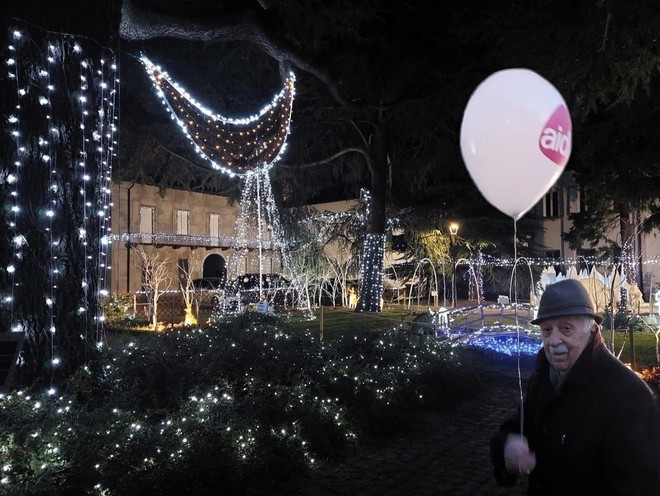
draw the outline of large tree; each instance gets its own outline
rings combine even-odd
[[[140,2],[124,3],[122,35],[130,41],[169,37],[181,40],[200,40],[218,47],[205,53],[206,61],[196,60],[201,65],[215,65],[212,54],[224,57],[235,52],[238,40],[252,44],[278,63],[283,72],[293,66],[299,72],[298,94],[286,161],[277,168],[275,178],[284,198],[302,201],[324,193],[323,184],[342,187],[357,196],[360,186],[368,189],[370,204],[364,238],[366,255],[358,310],[380,310],[382,252],[388,209],[396,216],[396,206],[409,206],[409,197],[424,198],[445,206],[436,210],[439,225],[448,211],[460,216],[460,202],[486,206],[472,185],[459,157],[457,139],[461,105],[469,95],[468,85],[451,83],[451,75],[461,73],[462,58],[453,41],[457,36],[462,13],[449,10],[432,19],[410,6],[364,2],[334,3],[330,8],[322,2],[250,4],[241,9],[231,9],[232,3],[197,4],[204,12],[203,18],[162,3],[155,7]],[[264,74],[252,65],[247,80],[261,80]],[[223,73],[215,82],[219,84],[234,76]],[[469,71],[471,79],[476,80],[479,74]],[[427,47],[432,53],[431,57],[419,47]]]
[[[652,1],[646,1],[632,9],[621,1],[575,2],[567,0],[495,3],[476,0],[433,7],[433,13],[421,6],[389,2],[352,1],[348,2],[209,2],[202,0],[186,4],[185,10],[175,3],[137,1],[125,2],[121,34],[130,41],[163,38],[202,42],[213,47],[205,55],[228,53],[226,42],[251,44],[285,70],[294,67],[302,80],[294,115],[294,126],[286,162],[275,171],[284,197],[322,195],[324,184],[343,187],[356,195],[356,185],[369,188],[372,202],[365,232],[377,240],[385,231],[388,207],[392,216],[401,207],[433,202],[440,226],[444,217],[493,217],[505,224],[506,218],[487,205],[466,174],[459,152],[458,140],[462,111],[474,87],[490,73],[506,67],[528,67],[547,77],[564,95],[574,116],[574,157],[568,168],[577,172],[585,188],[593,183],[592,165],[599,154],[587,146],[596,136],[590,128],[595,115],[607,123],[616,118],[612,111],[634,100],[657,74],[657,44],[655,40],[659,17]],[[379,292],[365,291],[378,284],[380,264],[378,260],[366,267],[360,309],[378,309]],[[254,79],[261,80],[263,73],[252,65]]]
[[[555,83],[566,97],[575,125],[570,168],[583,191],[586,210],[572,216],[574,225],[567,237],[573,248],[580,248],[587,242],[593,245],[603,241],[614,242],[620,250],[640,229],[649,230],[660,225],[657,185],[660,179],[659,142],[652,137],[659,121],[654,102],[660,89],[659,65],[660,47],[656,34],[660,28],[660,12],[656,3],[651,1],[636,2],[633,9],[628,3],[616,0],[599,2],[531,2],[534,8],[522,16],[520,8],[513,11],[502,10],[492,21],[502,27],[503,44],[510,46],[526,41],[516,60],[520,65],[535,68]],[[618,240],[606,240],[606,232],[620,226]],[[639,227],[631,214],[642,210],[647,216]],[[559,12],[563,22],[556,22]]]
[[[0,80],[0,115],[2,119],[0,139],[0,193],[2,197],[0,249],[1,256],[0,287],[3,293],[0,309],[2,332],[19,331],[25,336],[17,379],[24,385],[57,385],[91,356],[99,339],[98,298],[106,262],[101,255],[101,242],[107,218],[98,213],[109,186],[108,173],[113,154],[114,96],[111,92],[115,82],[113,58],[117,53],[120,1],[108,1],[94,7],[96,16],[91,15],[89,3],[84,1],[42,2],[28,0],[19,2],[4,2],[2,8],[3,76]]]

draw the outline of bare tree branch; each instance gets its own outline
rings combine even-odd
[[[154,154],[160,152],[164,154],[178,159],[192,167],[201,170],[205,171],[209,171],[210,169],[206,167],[200,165],[173,151],[161,142],[157,140],[153,140],[154,145],[153,150]]]
[[[209,22],[185,20],[162,14],[142,11],[130,0],[124,0],[120,25],[120,35],[124,40],[137,41],[162,37],[198,41],[247,41],[254,44],[279,63],[286,74],[286,66],[292,65],[315,76],[324,84],[334,99],[343,107],[350,108],[354,105],[340,93],[337,82],[321,67],[314,63],[291,43],[277,37],[253,11],[245,10],[227,15],[222,21]]]
[[[319,165],[326,164],[343,155],[355,152],[365,156],[365,161],[369,164],[371,160],[368,150],[362,147],[347,147],[325,158],[313,162],[309,162],[302,164],[293,164],[279,163],[278,167],[289,169],[303,169],[313,167]]]

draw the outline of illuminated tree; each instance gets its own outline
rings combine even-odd
[[[0,114],[2,118],[0,141],[0,171],[3,206],[2,217],[0,288],[3,294],[0,315],[3,330],[26,333],[17,378],[24,385],[57,385],[91,356],[104,339],[99,300],[108,268],[105,256],[109,213],[110,170],[114,153],[116,68],[113,49],[116,45],[119,1],[104,2],[91,17],[88,2],[47,3],[28,1],[3,3],[2,30],[3,76],[0,80]]]
[[[151,320],[152,330],[157,330],[158,322],[158,302],[163,293],[171,287],[172,283],[172,279],[169,274],[170,272],[169,266],[172,262],[167,258],[162,258],[160,253],[147,253],[142,245],[137,245],[136,250],[142,263],[138,266],[142,272],[143,280],[142,285],[147,297],[148,309],[148,313]]]

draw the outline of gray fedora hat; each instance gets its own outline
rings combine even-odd
[[[564,316],[572,316],[587,315],[593,317],[598,325],[603,321],[602,316],[596,313],[594,304],[585,287],[578,280],[572,279],[565,279],[547,286],[541,298],[538,312],[536,318],[531,321],[532,324],[538,324],[543,321],[552,318]]]

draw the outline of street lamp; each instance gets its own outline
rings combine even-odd
[[[450,238],[449,255],[450,261],[452,265],[452,308],[456,307],[456,289],[455,274],[456,268],[454,264],[454,259],[451,248],[453,247],[459,228],[459,224],[456,222],[451,222],[449,225]]]

